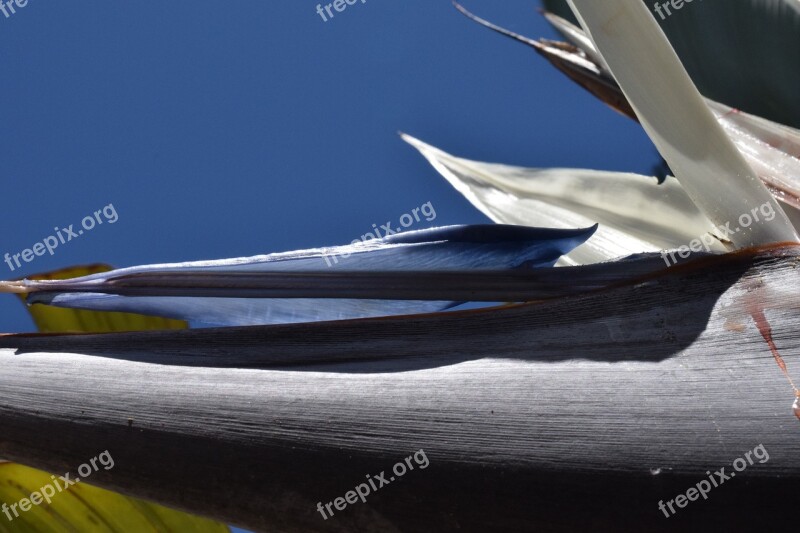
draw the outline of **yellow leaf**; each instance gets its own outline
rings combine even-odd
[[[197,517],[91,486],[81,482],[59,492],[55,486],[50,474],[13,463],[1,463],[0,468],[0,506],[3,502],[9,507],[3,507],[0,513],[0,532],[28,533],[57,532],[65,531],[106,533],[117,532],[124,533],[133,531],[228,533],[229,529],[223,525],[204,518]],[[21,511],[18,502],[49,485],[47,492],[55,492],[48,504],[45,500],[39,505],[34,505],[27,511]]]

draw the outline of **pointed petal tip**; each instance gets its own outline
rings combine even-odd
[[[440,154],[451,157],[448,153],[418,138],[406,133],[401,133],[400,138],[416,149],[424,155],[426,152]]]
[[[453,157],[447,153],[434,146],[429,144],[422,140],[406,133],[401,133],[400,135],[401,139],[410,145],[420,153],[421,155],[432,163],[437,159],[441,157]]]
[[[397,131],[401,139],[411,145],[416,147],[422,144],[423,145],[425,144],[417,138],[411,135],[401,131]]]
[[[565,19],[551,12],[545,10],[541,8],[537,9],[541,15],[549,22],[555,26],[558,27]]]

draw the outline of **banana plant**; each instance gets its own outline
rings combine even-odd
[[[193,329],[70,335],[1,335],[0,456],[50,471],[74,468],[98,446],[114,451],[115,470],[96,473],[98,485],[256,530],[390,531],[635,529],[792,527],[796,520],[792,494],[800,475],[800,395],[794,381],[800,361],[798,327],[800,247],[790,199],[780,197],[795,185],[792,119],[760,112],[713,94],[702,94],[646,4],[633,0],[571,0],[574,24],[553,18],[574,41],[569,46],[538,42],[571,77],[640,122],[675,175],[665,181],[630,174],[570,169],[524,169],[457,158],[410,136],[404,136],[465,197],[500,224],[494,226],[439,228],[338,248],[295,251],[248,258],[133,267],[66,280],[0,281],[0,291],[24,295],[30,305],[149,313],[191,321]],[[714,480],[714,490],[687,506],[685,494],[701,480]],[[780,134],[759,154],[747,154],[747,133],[758,139]],[[734,11],[771,9],[780,2],[740,1]],[[420,450],[431,460],[427,468],[414,470],[407,459]],[[735,119],[707,97],[753,114]],[[787,163],[769,168],[773,181],[754,161]],[[461,302],[482,302],[485,308],[457,310]],[[369,479],[368,494],[346,497]],[[347,257],[330,269],[325,254]],[[760,81],[783,88],[784,77]],[[681,16],[704,2],[685,6]]]

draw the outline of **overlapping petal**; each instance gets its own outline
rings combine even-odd
[[[344,246],[297,251],[244,258],[133,267],[62,281],[36,281],[8,282],[0,284],[0,290],[30,293],[27,302],[101,311],[122,311],[184,319],[196,326],[223,325],[247,325],[331,320],[438,311],[452,307],[470,298],[465,289],[462,301],[426,301],[425,287],[420,287],[419,301],[412,296],[393,296],[392,280],[412,280],[421,272],[443,275],[550,267],[564,254],[582,243],[594,233],[596,227],[574,230],[541,229],[498,225],[473,226],[454,226],[409,232]],[[379,286],[387,279],[371,276],[376,273],[394,273],[387,287]]]

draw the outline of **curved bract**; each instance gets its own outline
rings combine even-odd
[[[800,337],[794,324],[800,308],[800,272],[796,247],[710,257],[613,288],[553,300],[488,310],[335,322],[98,335],[0,336],[0,365],[3,369],[0,455],[50,470],[65,470],[85,459],[87,450],[101,443],[113,452],[117,465],[112,473],[97,472],[97,484],[226,520],[254,530],[476,531],[521,530],[546,523],[550,531],[619,530],[622,515],[639,529],[657,532],[681,524],[737,530],[758,525],[791,526],[797,519],[791,496],[800,476],[800,428],[791,408],[793,395],[749,311],[755,303],[764,313],[790,372],[796,377],[800,363]],[[371,474],[382,472],[421,448],[430,460],[430,468],[415,471],[332,520],[324,521],[315,508]],[[665,519],[657,506],[762,443],[771,460],[753,466],[682,516]],[[37,390],[32,404],[30,386],[50,374],[59,376]]]
[[[284,285],[269,284],[272,279],[284,279],[289,275],[315,276],[331,283],[352,273],[385,272],[413,279],[415,273],[450,273],[511,270],[550,267],[563,255],[582,243],[594,233],[596,226],[578,230],[559,230],[497,225],[455,226],[408,232],[350,245],[231,259],[133,267],[62,281],[27,281],[5,284],[7,289],[27,291],[29,303],[105,311],[122,311],[184,319],[196,326],[221,325],[247,325],[328,320],[439,311],[469,300],[469,293],[460,301],[422,301],[411,299],[392,299],[391,287],[386,287],[384,296],[360,297],[357,278],[349,283],[356,294],[351,298],[338,298],[322,288],[318,294],[306,295],[302,280],[287,291]]]

